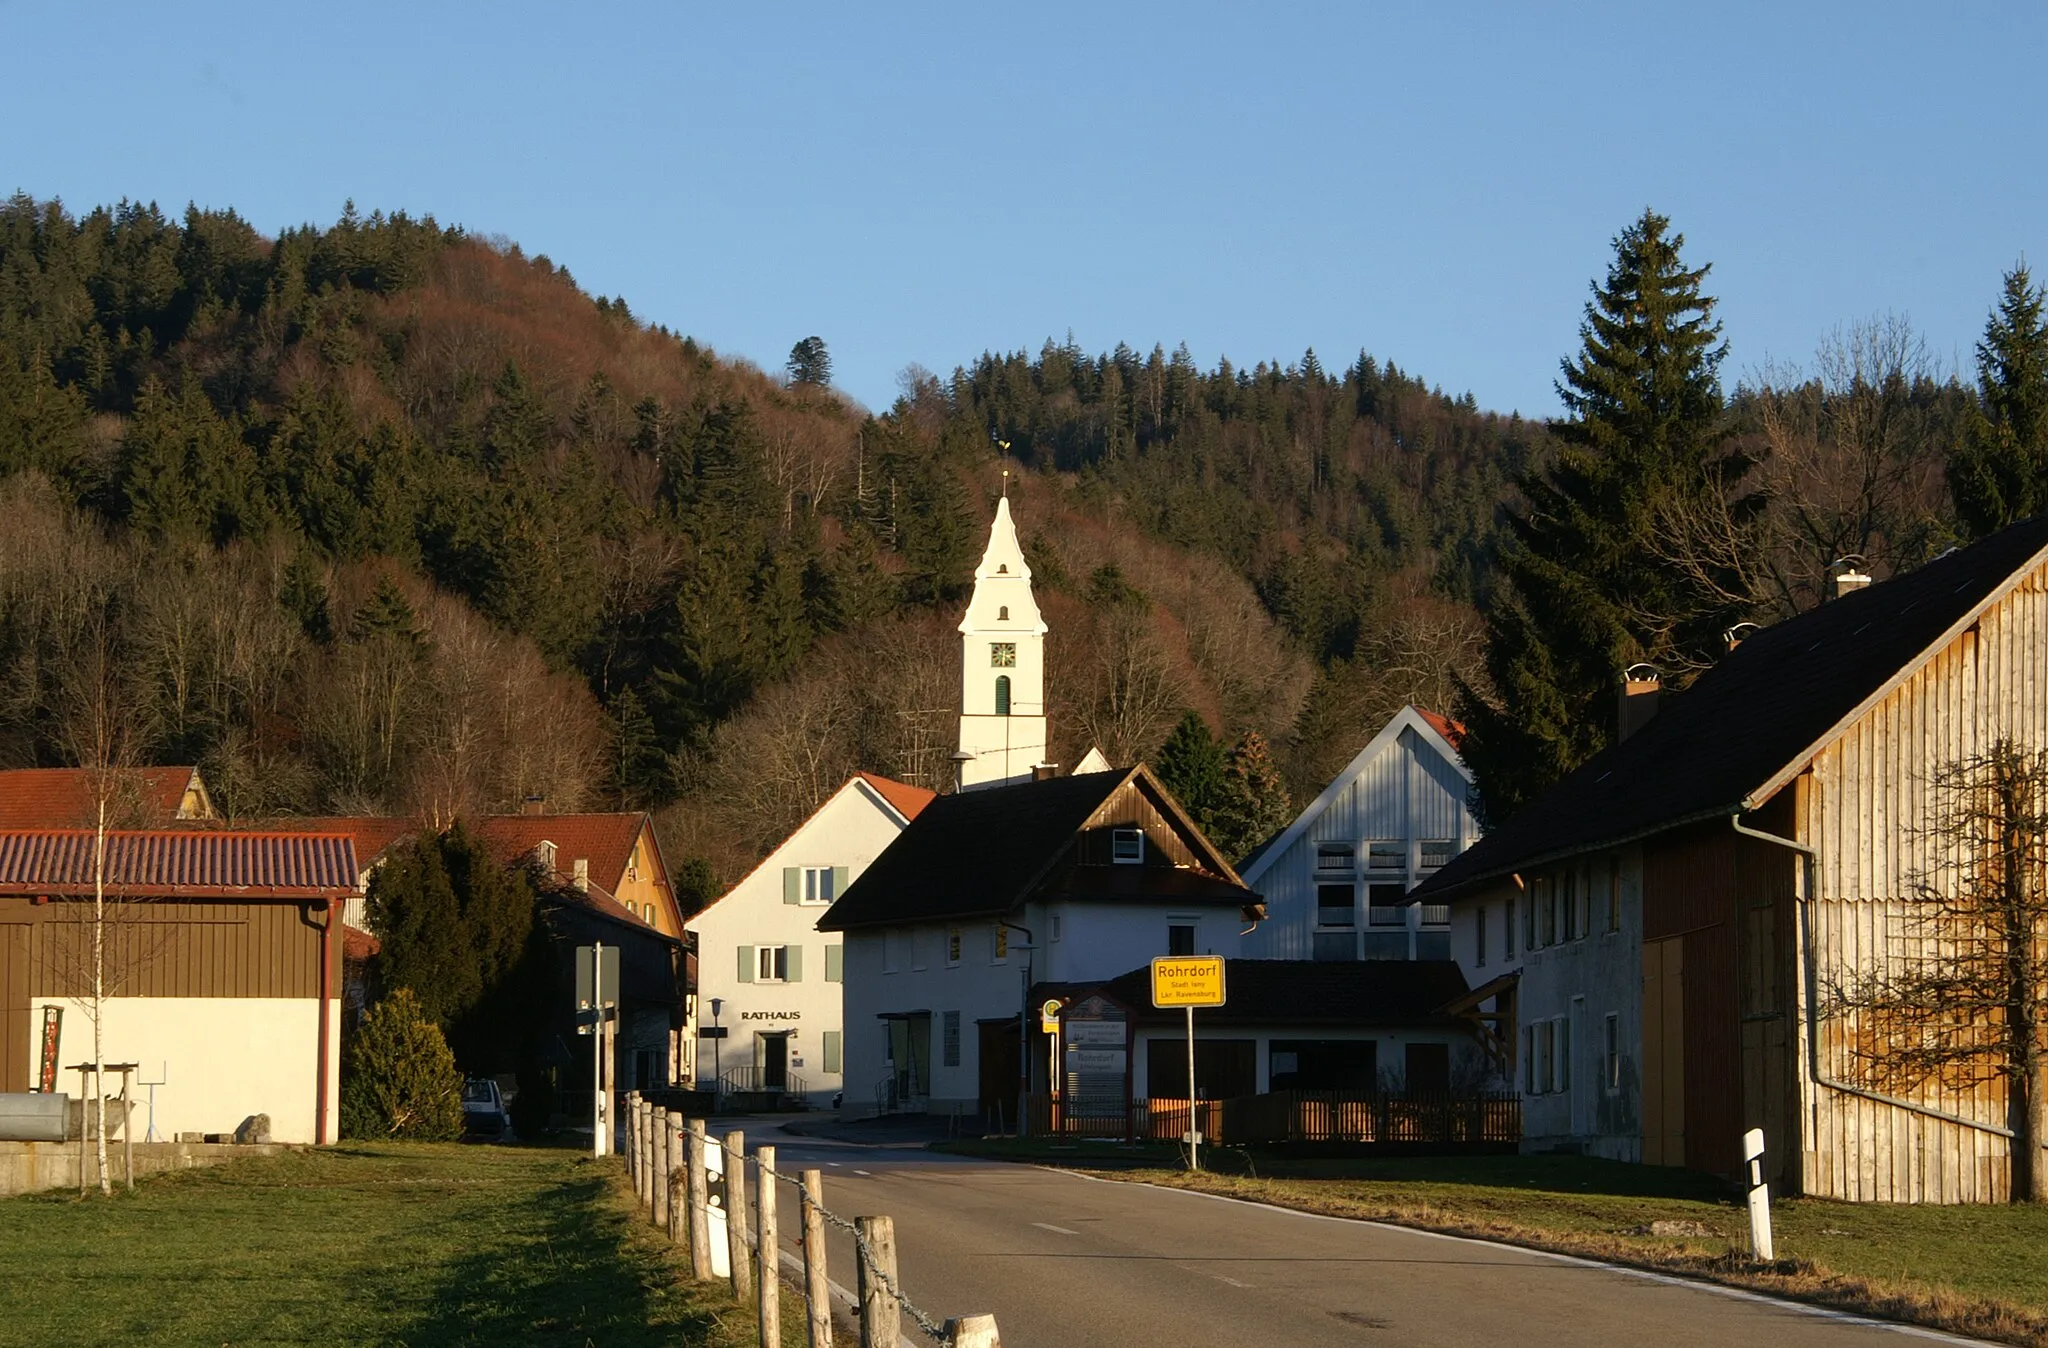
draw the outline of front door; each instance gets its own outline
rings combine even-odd
[[[1019,1020],[1012,1018],[998,1021],[984,1021],[979,1024],[979,1075],[978,1108],[984,1120],[993,1128],[1000,1119],[1007,1130],[1014,1126],[1019,1102],[1020,1078]]]
[[[25,924],[0,924],[0,1092],[20,1092],[30,1089],[36,1055],[31,1046],[38,1045],[41,1035],[33,1035],[29,986],[29,926]]]
[[[1642,1159],[1645,1164],[1679,1166],[1686,1164],[1685,1073],[1683,1006],[1683,936],[1643,944],[1641,1071],[1642,1111]]]
[[[788,1089],[788,1037],[784,1034],[761,1035],[762,1089],[769,1091],[783,1091]]]

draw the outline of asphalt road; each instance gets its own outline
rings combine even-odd
[[[1504,1247],[1021,1166],[764,1133],[748,1141],[775,1143],[784,1173],[815,1166],[825,1172],[825,1206],[837,1213],[893,1216],[907,1297],[936,1318],[979,1312],[995,1314],[1005,1348],[1124,1348],[1128,1345],[1193,1344],[1206,1348],[1271,1348],[1275,1345],[1372,1345],[1465,1348],[1542,1344],[1683,1348],[1756,1344],[1779,1348],[1837,1348],[1902,1342],[1902,1335],[1960,1344],[1965,1340],[1814,1312],[1784,1303]],[[852,1240],[835,1229],[830,1242],[833,1281],[855,1287]],[[786,1184],[780,1231],[792,1251],[801,1232],[797,1204]],[[927,1344],[906,1316],[906,1343]]]

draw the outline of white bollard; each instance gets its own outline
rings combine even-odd
[[[1744,1135],[1743,1144],[1749,1179],[1748,1206],[1752,1252],[1754,1258],[1760,1262],[1773,1262],[1774,1254],[1770,1217],[1768,1188],[1763,1177],[1764,1134],[1761,1129],[1751,1129]]]

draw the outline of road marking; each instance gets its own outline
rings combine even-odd
[[[1063,1227],[1043,1222],[1032,1222],[1033,1226],[1056,1233],[1071,1236],[1077,1236],[1079,1232]]]
[[[1214,1275],[1217,1279],[1237,1288],[1248,1289],[1251,1285],[1223,1275],[1217,1274]]]
[[[870,1171],[856,1168],[852,1172],[859,1175],[872,1177]]]
[[[828,1161],[827,1164],[832,1167],[839,1168],[843,1166],[843,1163],[835,1161]]]
[[[1991,1341],[1964,1337],[1901,1322],[1888,1321],[1720,1284],[1492,1240],[1433,1231],[1386,1222],[1313,1213],[1262,1202],[1141,1181],[1111,1179],[1057,1166],[1037,1165],[1039,1169],[1094,1183],[1121,1184],[1253,1208],[1297,1219],[1369,1227],[1389,1232],[1507,1251],[1666,1285],[1770,1306],[1819,1318],[1967,1348],[1993,1348]]]

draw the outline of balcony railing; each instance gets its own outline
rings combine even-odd
[[[1407,927],[1412,925],[1427,928],[1449,926],[1450,906],[1442,904],[1404,904],[1400,905],[1373,905],[1368,908],[1368,925],[1372,927]],[[1415,913],[1414,922],[1408,916]]]
[[[748,1065],[726,1070],[720,1078],[720,1091],[726,1095],[749,1093],[778,1092],[790,1095],[800,1095],[806,1092],[808,1086],[802,1076],[784,1068],[774,1070],[762,1065]]]

